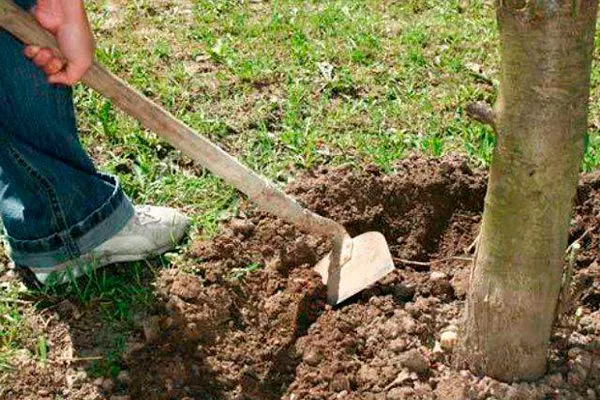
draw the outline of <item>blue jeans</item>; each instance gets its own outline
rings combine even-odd
[[[31,268],[34,272],[51,270],[57,265],[76,258],[96,247],[120,231],[134,214],[134,208],[122,191],[116,179],[98,172],[82,147],[78,137],[71,88],[50,85],[42,72],[24,57],[22,44],[5,32],[0,30],[0,212],[11,257],[15,264]],[[23,8],[30,8],[34,0],[16,0]]]

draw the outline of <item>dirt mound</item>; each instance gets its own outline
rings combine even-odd
[[[229,221],[215,239],[194,244],[189,254],[198,262],[192,274],[168,271],[159,280],[159,292],[165,304],[163,336],[131,358],[130,367],[139,384],[131,388],[132,395],[156,398],[273,399],[402,399],[523,398],[577,398],[598,383],[598,374],[580,370],[591,352],[582,349],[584,356],[571,349],[569,328],[558,329],[552,355],[552,369],[549,378],[539,384],[506,385],[487,378],[477,378],[466,372],[452,373],[448,344],[440,345],[442,333],[453,336],[466,291],[470,255],[480,219],[486,187],[484,172],[472,170],[462,158],[448,157],[438,161],[411,158],[400,163],[394,175],[382,175],[374,166],[357,173],[346,169],[323,169],[304,175],[288,187],[288,191],[313,210],[343,223],[353,236],[373,229],[385,234],[398,268],[381,282],[336,309],[324,304],[325,289],[310,267],[329,250],[328,241],[303,234],[269,215],[254,211],[249,204],[241,209],[239,218]],[[600,207],[595,178],[587,177],[578,194],[578,217],[574,219],[572,235],[575,239],[589,230]],[[583,250],[578,257],[577,283],[586,287],[588,302],[594,303],[590,282],[581,284],[581,276],[593,276],[587,270],[595,253]],[[594,233],[587,232],[583,248],[594,244]]]
[[[535,383],[507,384],[453,369],[450,357],[468,284],[468,274],[486,188],[484,171],[472,170],[462,158],[448,157],[438,160],[408,159],[399,163],[396,174],[384,175],[372,166],[358,172],[347,169],[322,169],[299,177],[286,189],[310,209],[343,223],[353,236],[374,229],[387,237],[397,269],[382,281],[334,309],[325,303],[326,290],[311,267],[330,250],[328,241],[298,232],[295,228],[256,210],[249,204],[243,205],[236,218],[225,223],[216,238],[195,243],[186,255],[192,270],[164,270],[155,284],[159,301],[154,314],[143,323],[138,343],[130,345],[122,365],[128,378],[115,392],[133,399],[317,400],[482,399],[596,399],[600,383],[600,266],[596,263],[600,241],[600,174],[583,176],[578,192],[576,214],[572,222],[571,241],[578,240],[582,248],[575,256],[571,301],[567,309],[572,318],[563,318],[552,338],[548,376]]]
[[[374,166],[357,173],[346,169],[324,169],[302,176],[287,190],[312,210],[343,223],[353,236],[373,229],[385,234],[399,269],[378,284],[336,309],[325,305],[324,288],[309,268],[330,249],[327,240],[306,235],[268,215],[252,211],[251,205],[241,209],[240,216],[226,224],[215,239],[194,244],[190,256],[198,261],[194,275],[166,272],[158,284],[170,319],[175,320],[176,338],[168,334],[161,339],[166,352],[156,353],[156,346],[144,351],[153,367],[152,381],[141,379],[132,394],[169,398],[204,398],[243,399],[410,399],[515,398],[580,398],[597,385],[600,372],[593,369],[593,355],[588,348],[572,347],[573,334],[581,341],[594,341],[597,331],[571,332],[573,327],[561,327],[555,335],[550,376],[538,384],[508,385],[465,372],[452,373],[449,350],[440,347],[441,334],[447,331],[452,339],[467,288],[469,260],[480,219],[486,187],[484,172],[471,170],[464,159],[449,157],[439,161],[411,158],[399,164],[395,175],[382,175]],[[573,239],[587,232],[582,248],[597,248],[595,232],[588,232],[595,224],[600,205],[597,178],[588,176],[578,192],[578,215],[574,220]],[[598,276],[588,271],[596,250],[580,252],[576,284],[584,288],[581,296],[591,309],[580,309],[597,328],[598,291],[590,291]],[[178,355],[181,366],[173,368],[173,354]],[[183,344],[192,345],[181,352],[175,348]],[[194,290],[180,290],[193,285]]]
[[[325,288],[310,267],[329,250],[329,241],[305,235],[271,216],[245,209],[240,213],[246,217],[230,221],[215,239],[194,244],[190,255],[199,262],[193,275],[170,271],[165,272],[159,281],[159,292],[165,303],[165,321],[161,321],[161,330],[166,331],[159,343],[131,357],[137,363],[144,359],[142,375],[154,378],[133,390],[134,395],[154,395],[159,398],[197,397],[207,393],[216,398],[281,399],[294,393],[301,396],[366,390],[374,383],[353,379],[361,364],[353,359],[364,350],[375,356],[375,349],[363,349],[372,333],[369,327],[384,326],[395,331],[405,324],[414,324],[407,332],[426,335],[426,329],[415,322],[402,305],[417,293],[434,292],[446,298],[455,298],[451,284],[428,284],[426,275],[393,273],[385,282],[362,294],[346,308],[333,310],[325,304]],[[460,255],[473,237],[474,227],[454,229],[457,221],[477,222],[485,192],[484,173],[471,171],[463,159],[449,158],[441,162],[412,159],[400,164],[396,175],[388,176],[371,167],[358,174],[346,169],[322,170],[301,177],[287,189],[305,205],[344,224],[353,236],[371,230],[381,231],[388,238],[394,258],[426,260],[444,246],[444,256],[457,250]],[[158,370],[148,374],[147,365]],[[343,346],[342,354],[338,354],[337,345]],[[172,365],[176,353],[178,365]],[[387,303],[385,312],[378,308]]]

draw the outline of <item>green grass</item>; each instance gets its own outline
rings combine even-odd
[[[466,154],[474,165],[487,166],[496,140],[490,129],[465,117],[464,107],[472,101],[494,102],[497,94],[498,62],[496,22],[490,2],[415,0],[396,1],[366,0],[297,1],[175,0],[94,0],[87,2],[98,39],[98,59],[145,94],[159,102],[192,127],[213,140],[255,170],[283,185],[300,170],[325,164],[361,166],[371,162],[390,172],[397,161],[411,152],[437,157],[451,151]],[[234,212],[239,197],[235,191],[191,162],[166,143],[117,110],[106,99],[80,85],[74,90],[83,142],[102,170],[118,175],[128,195],[137,203],[151,203],[182,207],[193,219],[192,237],[213,235],[220,221]],[[106,350],[105,357],[91,366],[94,375],[116,375],[127,335],[135,328],[135,314],[151,308],[154,300],[150,282],[154,273],[144,263],[121,268],[119,273],[100,271],[70,286],[32,294],[37,311],[67,299],[83,311],[94,311],[104,327],[98,333],[97,344]],[[23,347],[42,358],[49,356],[35,342],[24,341],[27,305],[17,303],[22,295],[13,287],[0,295],[0,371],[10,368],[10,354]],[[600,68],[595,68],[592,77],[591,130],[583,167],[587,172],[600,165]],[[232,278],[241,279],[260,265],[233,272]],[[182,268],[177,257],[166,257],[162,262]]]
[[[256,263],[252,263],[243,268],[233,268],[231,271],[229,276],[229,280],[236,281],[240,281],[244,279],[247,275],[259,270],[263,268],[264,267],[260,264]]]
[[[86,271],[85,276],[81,278],[62,285],[54,284],[49,284],[39,291],[30,292],[30,295],[39,299],[38,307],[42,308],[54,304],[59,300],[65,299],[82,308],[94,308],[96,314],[100,315],[104,320],[125,323],[130,322],[138,309],[152,306],[154,298],[151,290],[148,286],[149,277],[154,274],[155,266],[149,263],[138,262],[125,265],[117,265],[113,268],[108,268]],[[110,269],[119,269],[118,274]]]
[[[2,283],[0,291],[0,373],[6,372],[12,369],[10,359],[14,354],[14,352],[22,347],[24,343],[24,339],[28,334],[22,313],[20,307],[22,301],[19,297],[19,291],[17,286],[12,284]]]
[[[10,360],[18,350],[23,350],[33,359],[43,364],[47,363],[51,349],[46,335],[39,323],[27,324],[27,318],[33,313],[52,310],[67,300],[84,320],[101,327],[93,341],[96,348],[103,350],[102,359],[93,361],[90,370],[91,376],[109,376],[116,377],[120,370],[120,357],[125,348],[126,339],[134,330],[139,329],[140,319],[153,310],[155,299],[151,284],[156,269],[166,266],[166,259],[160,259],[151,263],[133,263],[126,265],[118,265],[104,269],[87,271],[84,277],[64,285],[51,284],[40,290],[27,290],[15,283],[4,283],[0,300],[0,384],[5,377],[1,374],[14,370]]]
[[[94,360],[90,367],[91,376],[109,376],[116,377],[120,371],[120,358],[125,348],[126,339],[135,329],[139,329],[139,318],[153,309],[155,299],[151,284],[157,268],[165,266],[164,259],[159,259],[158,263],[140,262],[94,270],[90,268],[82,278],[63,285],[49,285],[38,291],[30,292],[28,295],[37,299],[36,308],[42,310],[57,304],[61,301],[67,300],[75,306],[84,317],[92,323],[100,322],[102,327],[93,343],[104,352],[102,360]],[[43,360],[46,356],[39,342],[34,351],[39,360]],[[110,269],[119,269],[116,273]]]
[[[101,60],[145,93],[165,105],[186,122],[232,152],[250,166],[270,177],[286,177],[298,170],[321,164],[374,163],[388,170],[404,155],[414,150],[437,157],[448,151],[462,151],[479,164],[488,163],[494,138],[488,128],[464,118],[462,108],[473,100],[494,100],[496,90],[473,75],[468,65],[479,64],[485,73],[493,75],[496,63],[495,28],[491,8],[478,3],[464,9],[458,1],[389,3],[367,0],[319,2],[280,1],[257,3],[229,1],[199,1],[192,4],[183,3],[175,12],[167,12],[170,3],[142,1],[126,5],[116,14],[109,3],[93,2],[95,30],[102,32],[99,51]],[[232,192],[222,193],[220,183],[181,175],[176,167],[156,160],[180,161],[178,153],[158,144],[156,136],[140,131],[135,123],[113,110],[103,99],[87,90],[78,89],[78,103],[84,115],[84,142],[98,146],[98,152],[110,156],[105,166],[111,172],[126,171],[121,178],[129,193],[143,201],[153,201],[192,204],[203,217],[200,223],[209,222],[217,200],[222,207],[236,196]]]

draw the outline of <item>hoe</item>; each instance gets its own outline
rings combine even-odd
[[[156,133],[176,148],[243,193],[260,208],[295,226],[306,233],[329,237],[332,241],[332,251],[314,267],[327,287],[329,305],[336,305],[363,290],[394,270],[394,264],[384,236],[378,232],[368,232],[352,238],[341,224],[312,212],[302,206],[264,178],[249,169],[209,140],[178,120],[170,113],[141,94],[96,62],[82,79],[83,83],[105,96],[126,113],[136,119],[146,128]],[[0,0],[0,26],[24,43],[57,49],[57,45],[53,37],[36,23],[34,18],[9,0]]]

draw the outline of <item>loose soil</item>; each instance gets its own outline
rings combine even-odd
[[[288,192],[316,212],[342,222],[353,236],[370,230],[381,231],[388,240],[397,269],[384,280],[336,308],[325,303],[326,290],[311,267],[330,250],[327,240],[306,235],[270,216],[256,211],[249,203],[242,206],[237,217],[225,223],[216,238],[194,243],[185,256],[195,267],[185,273],[176,269],[162,270],[155,283],[158,302],[132,338],[120,365],[124,371],[116,382],[100,379],[93,383],[81,370],[85,365],[58,363],[51,370],[25,359],[15,361],[18,366],[4,391],[7,399],[94,398],[133,399],[318,400],[481,399],[596,399],[600,392],[600,266],[596,263],[600,241],[600,174],[584,175],[580,181],[570,236],[571,242],[578,239],[582,249],[575,254],[571,297],[552,337],[548,375],[538,382],[507,384],[452,368],[451,350],[468,285],[468,274],[484,200],[486,177],[484,171],[471,169],[466,161],[453,155],[436,161],[411,157],[399,163],[395,173],[387,176],[372,166],[358,172],[347,169],[324,169],[304,174],[288,187]],[[50,360],[60,359],[61,343],[72,346],[72,337],[90,321],[67,310],[45,328],[55,342]],[[90,345],[80,340],[77,350],[82,353]]]

